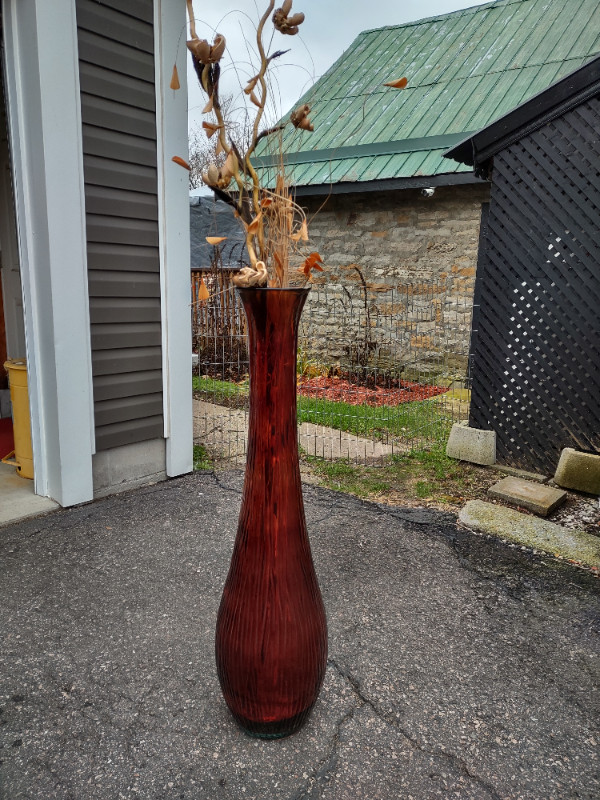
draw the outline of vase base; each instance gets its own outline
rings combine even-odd
[[[238,724],[246,734],[254,738],[269,740],[284,738],[295,733],[305,724],[312,709],[312,705],[300,713],[284,720],[264,723],[246,719],[238,715],[234,715]]]

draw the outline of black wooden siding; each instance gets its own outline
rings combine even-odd
[[[82,116],[88,262],[96,448],[101,450],[163,436],[160,274],[159,270],[154,62],[153,0],[76,0]]]
[[[488,226],[480,250],[477,274],[478,312],[473,341],[471,426],[496,430],[498,462],[525,469],[553,473],[564,446],[600,454],[600,139],[600,98],[592,98],[495,154]]]

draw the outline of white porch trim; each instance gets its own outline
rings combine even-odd
[[[93,498],[92,455],[94,448],[93,406],[89,306],[87,279],[85,213],[76,16],[74,0],[2,0],[10,135],[14,177],[15,201],[23,292],[36,493],[49,496],[65,507]]]
[[[176,155],[188,158],[185,23],[185,4],[179,0],[155,0],[155,38],[158,201],[162,298],[162,339],[165,436],[167,440],[166,471],[170,477],[192,471],[193,418],[191,376],[190,259],[188,172],[170,160]],[[177,63],[181,87],[177,92],[169,88],[174,63]]]

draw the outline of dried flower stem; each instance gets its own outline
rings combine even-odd
[[[193,39],[197,38],[197,35],[195,25],[195,18],[193,6],[193,0],[186,0],[189,20],[190,34],[191,38]]]
[[[248,147],[240,153],[229,133],[219,99],[220,62],[225,46],[225,38],[217,33],[212,45],[206,40],[197,39],[192,0],[186,0],[190,23],[191,40],[188,45],[201,86],[209,98],[204,113],[213,112],[217,124],[207,123],[202,126],[209,137],[218,134],[218,151],[226,154],[225,163],[220,166],[213,162],[202,175],[204,182],[222,199],[235,208],[245,227],[245,237],[250,266],[242,268],[234,280],[237,285],[287,287],[290,283],[291,271],[295,266],[294,283],[310,278],[311,269],[321,269],[319,253],[312,253],[305,258],[301,251],[309,236],[305,213],[293,200],[286,180],[280,139],[280,159],[274,191],[264,190],[250,158],[261,140],[284,129],[287,123],[279,123],[261,130],[268,94],[266,75],[270,62],[288,51],[278,50],[267,57],[263,40],[265,26],[271,15],[275,29],[283,34],[294,35],[305,18],[302,12],[289,16],[293,0],[284,0],[282,7],[273,14],[276,0],[269,0],[256,28],[256,44],[260,61],[258,71],[249,81],[244,91],[256,108]],[[308,118],[310,108],[306,104],[291,115],[290,121],[297,128],[312,131],[313,127]],[[237,188],[236,192],[227,191],[233,179]]]

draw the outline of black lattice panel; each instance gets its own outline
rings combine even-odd
[[[497,431],[498,462],[553,473],[563,446],[600,453],[600,99],[594,98],[495,155],[487,238],[480,256],[477,279],[480,302],[478,329],[473,341],[473,381],[470,425]]]

